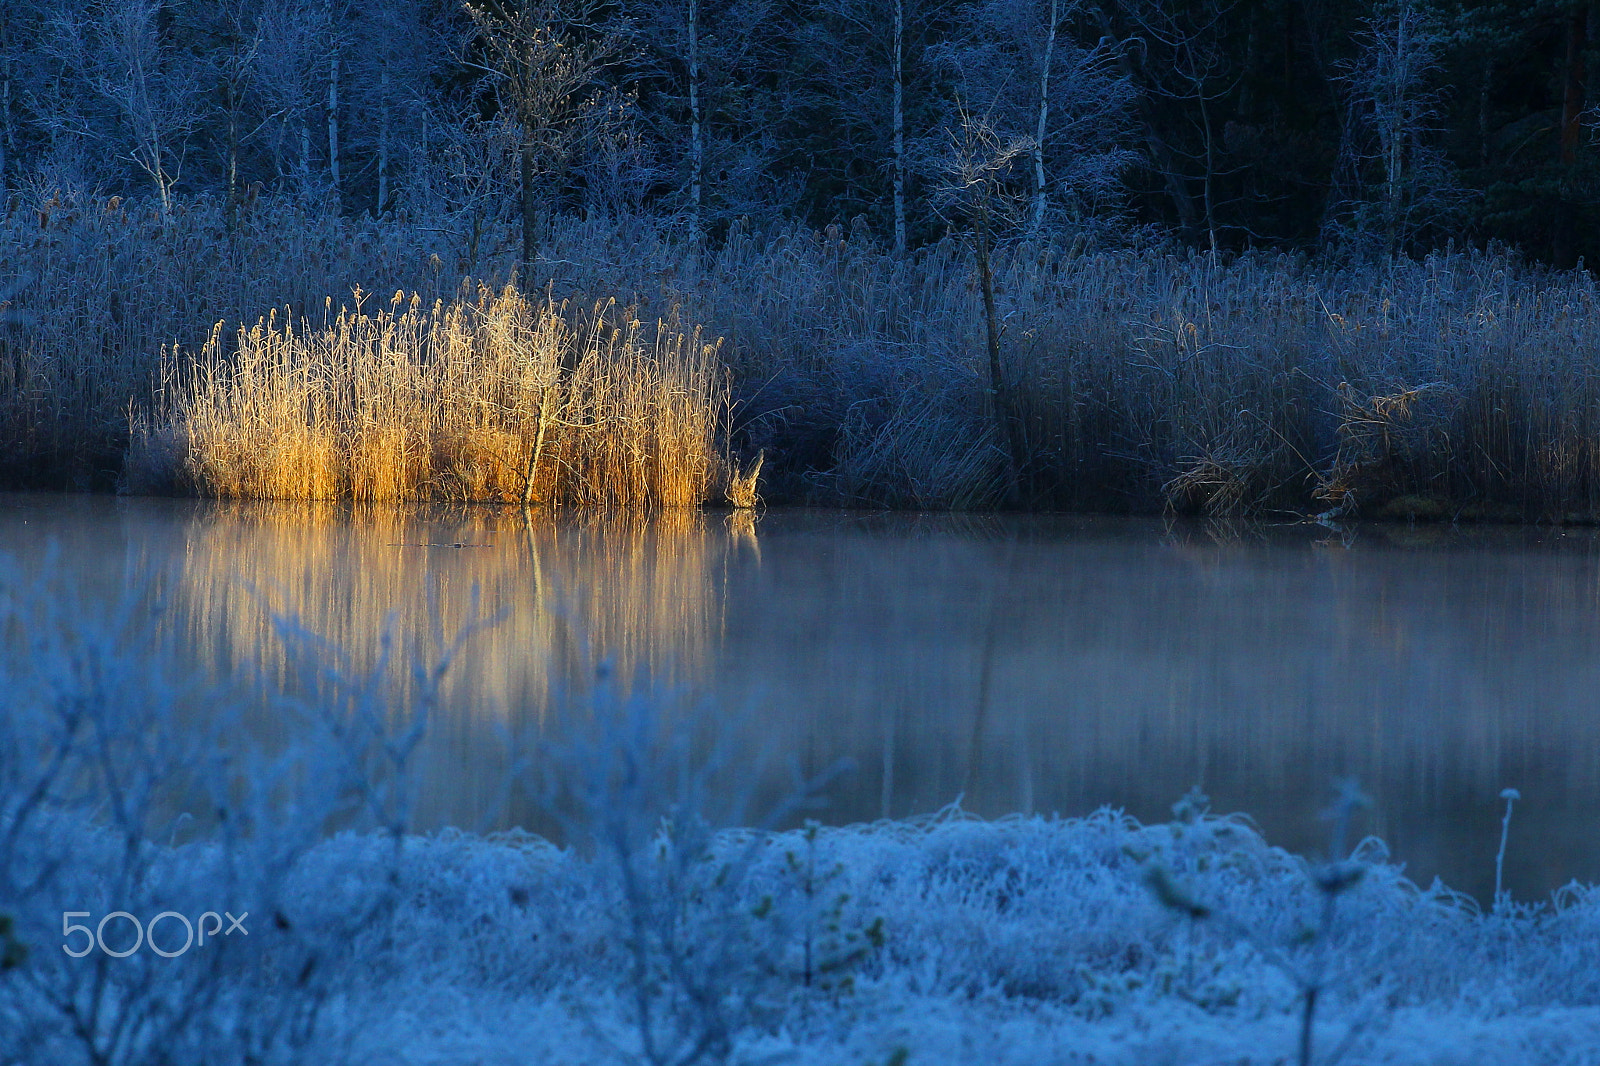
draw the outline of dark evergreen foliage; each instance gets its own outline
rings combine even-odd
[[[607,55],[605,128],[542,180],[541,211],[639,211],[688,219],[715,240],[735,221],[841,224],[893,241],[897,171],[911,246],[943,236],[945,225],[929,198],[951,116],[981,116],[1020,137],[1044,131],[1048,224],[1055,233],[1156,233],[1194,246],[1326,248],[1363,254],[1495,241],[1563,267],[1600,252],[1600,158],[1593,133],[1600,27],[1595,0],[1071,0],[902,0],[897,69],[895,0],[693,0],[657,0],[615,0],[573,8],[522,1],[561,20],[558,41]],[[345,213],[452,212],[511,221],[521,205],[516,123],[485,83],[490,48],[460,5],[446,0],[400,0],[371,6],[336,0],[9,0],[0,6],[0,180],[13,196],[66,184],[108,195],[224,197],[235,207],[260,195],[286,194]],[[1032,170],[1016,174],[1019,195],[1038,193]],[[897,98],[904,128],[898,149],[893,131]],[[1047,124],[1035,124],[1043,86]]]

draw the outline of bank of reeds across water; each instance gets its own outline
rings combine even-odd
[[[512,290],[514,242],[433,225],[330,219],[269,203],[228,233],[219,210],[191,204],[166,223],[124,204],[56,201],[11,207],[0,236],[10,250],[0,285],[0,476],[12,483],[105,485],[241,496],[335,496],[679,505],[721,498],[732,469],[764,456],[759,493],[769,500],[923,508],[985,508],[1013,501],[1038,509],[1584,520],[1600,515],[1600,304],[1591,275],[1535,270],[1504,256],[1462,252],[1352,267],[1261,254],[1223,263],[1206,255],[1015,245],[994,256],[1004,410],[994,409],[981,298],[966,245],[954,238],[898,259],[863,234],[735,233],[711,249],[675,239],[644,219],[556,226],[526,287]],[[1020,468],[1009,459],[1007,424],[1022,445]]]

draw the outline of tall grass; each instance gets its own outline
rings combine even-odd
[[[707,498],[720,471],[715,436],[723,414],[725,383],[712,345],[661,324],[649,328],[601,303],[585,314],[554,303],[535,304],[510,287],[497,292],[484,287],[475,296],[427,306],[400,293],[375,313],[330,309],[320,326],[275,313],[228,339],[219,328],[196,356],[169,359],[162,402],[150,423],[136,432],[129,478],[174,479],[179,487],[201,495],[242,498],[544,502],[663,508],[691,506]]]
[[[1262,253],[1228,262],[1183,252],[1083,251],[1075,245],[1014,245],[995,257],[998,314],[1007,323],[1001,351],[1026,447],[1023,502],[1033,507],[1247,514],[1276,509],[1450,517],[1593,518],[1600,513],[1600,311],[1592,276],[1532,269],[1505,255],[1468,252],[1346,266]],[[903,259],[842,233],[735,235],[716,253],[691,257],[681,246],[622,227],[592,222],[561,235],[557,287],[595,288],[674,305],[720,335],[735,378],[737,449],[766,452],[770,495],[924,508],[993,506],[1004,494],[1005,449],[987,413],[981,306],[968,255],[958,242],[942,242]]]
[[[185,203],[165,222],[154,205],[90,198],[54,190],[28,203],[12,200],[0,216],[0,435],[0,482],[109,487],[116,478],[128,440],[130,404],[147,405],[159,376],[163,345],[202,345],[218,321],[252,322],[273,307],[293,307],[296,315],[321,311],[326,298],[348,300],[354,286],[385,293],[400,288],[421,293],[426,301],[455,293],[462,274],[445,241],[425,230],[401,233],[366,221],[337,219],[280,202],[261,202],[229,232],[220,206],[201,201]]]
[[[693,328],[721,338],[734,412],[724,437],[703,448],[744,466],[763,452],[763,498],[930,508],[986,508],[1005,498],[1006,456],[987,398],[981,307],[967,250],[953,239],[895,258],[864,234],[736,231],[715,250],[679,241],[647,219],[572,221],[555,227],[525,290],[548,294],[539,302],[495,289],[456,299],[466,269],[499,285],[514,275],[514,241],[452,234],[450,225],[338,221],[268,204],[229,234],[217,210],[193,204],[164,226],[123,206],[86,202],[12,210],[3,236],[17,251],[0,293],[13,294],[0,319],[0,474],[52,469],[67,480],[107,480],[128,440],[129,407],[159,411],[136,453],[163,442],[188,458],[182,488],[220,493],[519,499],[526,491],[581,502],[715,498],[723,476],[701,470],[701,429],[712,391],[691,402],[671,391],[711,369]],[[1089,251],[1060,244],[1003,248],[994,259],[1003,366],[1025,452],[1020,500],[1033,508],[1191,511],[1226,516],[1274,511],[1558,519],[1600,516],[1600,308],[1588,273],[1545,273],[1500,254],[1456,253],[1343,267],[1264,253],[1231,261],[1179,252]],[[664,408],[680,420],[655,454],[631,428],[605,447],[575,431],[541,446],[538,478],[525,477],[540,427],[598,418],[616,429]],[[573,410],[539,419],[554,351],[578,352],[599,375],[562,394]],[[200,352],[196,375],[160,394],[163,347]],[[561,311],[615,300],[642,320],[690,324],[663,331],[631,327],[628,316]],[[693,455],[682,473],[631,473],[640,454]],[[357,298],[360,291],[420,293],[416,307]],[[459,403],[442,416],[428,407],[448,391]],[[623,408],[613,385],[646,405]],[[539,353],[521,365],[512,357],[530,343]],[[374,412],[396,412],[380,432]],[[136,467],[129,485],[152,485]]]

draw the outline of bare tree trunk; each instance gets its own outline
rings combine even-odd
[[[1574,4],[1568,19],[1566,38],[1566,50],[1563,81],[1563,98],[1560,145],[1562,164],[1569,165],[1576,163],[1576,150],[1582,140],[1585,93],[1583,56],[1587,46],[1587,3]]]
[[[531,145],[524,144],[520,152],[521,212],[523,281],[524,289],[531,283],[531,270],[535,255],[536,209],[534,194],[534,151]]]
[[[1412,126],[1410,93],[1404,92],[1396,103],[1396,111],[1390,132],[1385,161],[1385,204],[1386,244],[1391,253],[1397,251],[1401,242],[1404,201],[1406,154],[1406,140]],[[1405,65],[1406,75],[1410,73],[1412,50],[1410,35],[1414,25],[1404,12],[1397,22],[1397,59]],[[1401,85],[1409,84],[1410,77],[1402,77]]]
[[[225,85],[225,99],[228,117],[227,146],[228,158],[227,162],[228,172],[227,204],[225,216],[226,229],[230,234],[237,229],[240,199],[238,180],[238,113],[236,91],[231,77]]]
[[[14,139],[11,110],[11,97],[12,75],[9,53],[10,34],[9,26],[4,17],[0,15],[0,63],[4,63],[0,75],[0,194],[7,188],[9,152],[14,151]],[[4,208],[3,195],[0,195],[0,210]]]
[[[1009,388],[1003,372],[1000,351],[1000,329],[995,300],[990,248],[989,204],[985,201],[978,205],[975,247],[985,316],[986,336],[990,381],[989,390],[995,418],[1007,447],[1007,503],[1014,506],[1018,502],[1020,473],[1025,463],[1024,446],[1013,413]]]
[[[299,124],[299,138],[300,142],[299,165],[300,184],[303,195],[309,186],[310,177],[311,142],[309,128],[302,115]]]
[[[904,28],[904,0],[895,0],[894,14],[893,85],[892,123],[895,161],[894,168],[893,208],[894,214],[894,246],[896,255],[904,255],[907,247],[905,188],[906,182],[906,155],[904,131],[904,81],[903,58]]]
[[[530,450],[525,472],[524,483],[521,498],[521,506],[526,509],[534,503],[534,490],[537,471],[544,446],[550,413],[550,407],[557,385],[547,385],[541,393],[535,439]]]
[[[1047,204],[1047,189],[1044,157],[1054,48],[1056,43],[1058,19],[1058,0],[1051,0],[1045,51],[1040,72],[1040,93],[1033,153],[1035,189],[1030,234],[1036,237],[1042,232]]]
[[[389,194],[390,104],[390,75],[386,69],[381,76],[380,118],[378,148],[378,188],[375,215],[381,216],[387,206]]]
[[[698,240],[701,233],[704,162],[703,128],[699,90],[700,75],[698,43],[698,0],[688,0],[689,93],[691,124],[691,214],[692,236]]]
[[[1585,92],[1583,59],[1587,44],[1588,2],[1573,3],[1567,20],[1565,61],[1563,75],[1563,96],[1560,135],[1560,161],[1564,167],[1574,167],[1577,161],[1577,149],[1582,142]],[[1563,191],[1560,196],[1553,228],[1552,257],[1558,267],[1575,266],[1577,254],[1574,239],[1573,207]]]
[[[1178,214],[1181,228],[1192,233],[1196,222],[1195,206],[1173,151],[1158,132],[1159,124],[1147,91],[1139,91],[1138,96],[1138,107],[1145,140]],[[1127,43],[1118,36],[1104,10],[1096,7],[1095,13],[1103,33],[1118,43],[1118,65],[1131,86],[1140,86],[1142,82],[1135,69]]]
[[[140,161],[157,187],[163,220],[171,217],[172,210],[172,187],[176,182],[165,172],[164,159],[164,144],[159,125],[152,120],[143,132],[144,142],[134,154],[137,160],[142,153],[144,158]]]
[[[0,193],[7,187],[7,176],[8,150],[12,143],[12,127],[10,111],[11,80],[8,75],[0,85]]]
[[[339,103],[340,58],[336,50],[331,57],[327,107],[327,124],[329,151],[330,174],[333,187],[335,208],[336,212],[341,202],[341,190],[338,107]]]
[[[1203,81],[1196,77],[1196,95],[1202,120],[1205,169],[1202,190],[1204,212],[1208,235],[1209,249],[1214,258],[1217,251],[1217,240],[1214,207],[1213,179],[1215,167],[1214,156],[1214,133]]]

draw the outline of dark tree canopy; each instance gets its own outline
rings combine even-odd
[[[1377,253],[1496,241],[1561,266],[1600,258],[1599,5],[1591,0],[614,0],[573,5],[529,0],[391,0],[6,0],[0,7],[0,184],[13,197],[62,185],[171,203],[174,197],[289,195],[347,213],[459,214],[532,223],[532,212],[635,212],[693,222],[713,240],[733,224],[847,224],[889,243],[900,217],[912,245],[942,236],[948,225],[931,198],[951,123],[968,114],[1035,146],[1014,170],[1015,193],[1029,200],[1027,231],[1106,239],[1156,236],[1223,250],[1267,246]]]

